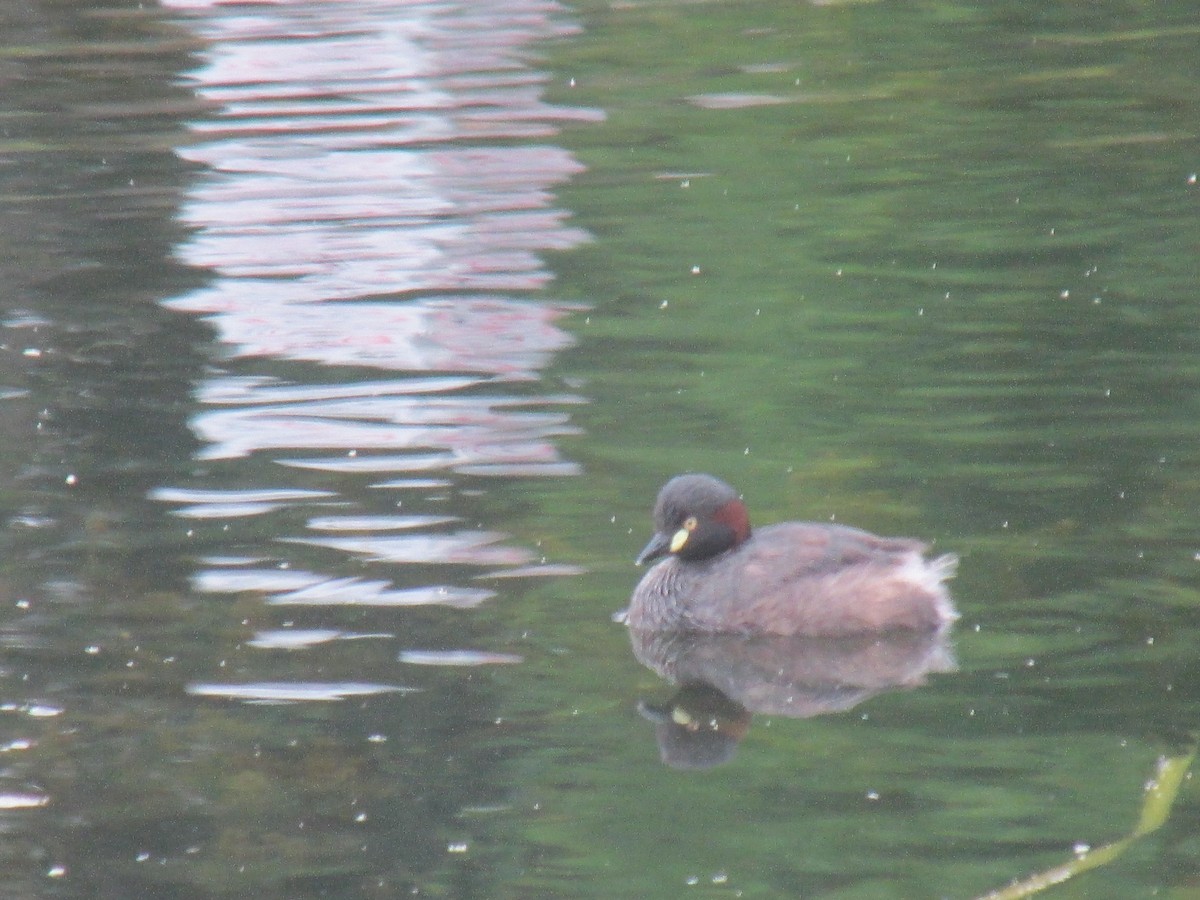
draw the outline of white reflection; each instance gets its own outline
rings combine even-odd
[[[244,684],[196,683],[187,685],[187,691],[190,695],[263,703],[283,703],[325,701],[338,701],[348,698],[383,694],[417,692],[417,688],[381,684],[348,682],[330,683],[302,682],[293,683],[275,682],[260,682]]]
[[[270,603],[274,605],[340,606],[346,605],[392,607],[437,605],[464,608],[477,606],[494,596],[494,591],[445,585],[424,586],[398,590],[388,581],[351,577],[339,578],[313,573],[274,568],[242,569],[211,568],[197,573],[193,578],[192,588],[203,593],[230,593],[253,592],[271,595]]]
[[[448,534],[408,536],[325,538],[281,538],[286,542],[331,548],[375,561],[420,564],[497,565],[522,565],[534,558],[531,552],[507,546],[500,543],[506,536],[502,534],[477,531],[460,531]]]
[[[421,650],[407,650],[400,653],[397,659],[403,663],[427,666],[465,666],[469,667],[489,665],[500,665],[519,664],[524,658],[518,655],[474,650],[451,650],[443,651]]]
[[[338,496],[334,492],[290,489],[246,490],[197,490],[173,488],[160,488],[149,493],[152,498],[163,502],[188,504],[172,510],[173,514],[183,518],[212,519],[259,515],[281,509],[302,502],[309,502]]]
[[[425,515],[419,516],[401,516],[365,516],[319,517],[310,518],[306,526],[312,530],[341,532],[352,531],[387,531],[428,527],[451,523],[458,521],[458,517]]]
[[[336,641],[391,638],[391,634],[346,632],[333,629],[317,629],[284,628],[257,632],[253,639],[246,642],[249,646],[267,649],[299,650]]]
[[[195,141],[177,152],[202,171],[178,213],[191,236],[176,249],[179,259],[212,275],[205,286],[166,301],[170,308],[203,316],[216,332],[226,359],[196,390],[204,410],[192,418],[205,489],[165,488],[154,494],[199,529],[254,519],[270,533],[267,546],[210,554],[208,567],[193,578],[198,591],[261,591],[277,604],[476,605],[492,595],[484,590],[294,571],[286,559],[249,569],[218,557],[275,559],[301,545],[376,562],[511,568],[530,564],[534,555],[488,530],[442,530],[456,518],[418,505],[445,501],[462,477],[559,477],[576,475],[579,466],[561,456],[556,439],[577,432],[565,410],[583,399],[540,391],[540,371],[572,340],[559,321],[577,308],[542,294],[552,277],[541,256],[588,239],[554,204],[553,187],[583,170],[578,161],[552,141],[561,122],[597,119],[595,111],[549,105],[542,99],[545,76],[528,68],[529,46],[571,32],[557,4],[537,1],[396,3],[391,0],[279,0],[256,4],[210,0],[163,0],[202,41],[189,86],[214,112],[191,126]],[[389,515],[387,492],[406,491],[405,515]],[[390,565],[387,575],[415,582],[426,576]],[[298,526],[296,508],[312,515]],[[222,476],[234,487],[212,489]]]
[[[329,642],[339,639],[343,633],[333,629],[275,629],[266,631],[257,632],[254,638],[246,642],[247,645],[266,649],[302,649]]]
[[[49,797],[42,794],[7,792],[0,792],[0,810],[12,810],[36,808],[47,805],[50,801]]]

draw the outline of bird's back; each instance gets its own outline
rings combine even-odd
[[[649,572],[635,592],[628,616],[632,628],[679,628],[717,632],[826,635],[839,635],[900,629],[939,630],[956,617],[943,581],[952,575],[956,559],[950,555],[928,560],[921,555],[926,546],[915,540],[882,537],[849,527],[812,523],[792,522],[759,528],[746,542],[712,559],[696,562],[667,559]]]

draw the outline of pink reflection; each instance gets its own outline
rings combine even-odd
[[[531,552],[499,544],[507,536],[497,533],[470,531],[461,531],[448,534],[434,534],[418,536],[370,536],[326,538],[284,538],[287,542],[335,549],[374,561],[413,564],[449,564],[479,566],[502,565],[521,565],[529,562],[535,557]]]
[[[371,366],[379,369],[430,372],[471,372],[530,378],[549,361],[553,353],[570,345],[572,339],[552,323],[564,314],[562,309],[488,297],[415,301],[407,304],[383,303],[326,303],[298,310],[292,304],[262,299],[251,307],[241,304],[222,311],[211,319],[233,355],[310,361],[333,365]]]
[[[440,606],[469,608],[480,605],[494,596],[494,592],[483,589],[438,585],[396,590],[389,581],[357,578],[335,578],[312,572],[281,570],[277,568],[233,568],[217,567],[198,573],[193,579],[193,589],[203,593],[259,593],[269,595],[271,605],[294,606],[348,606],[381,607]],[[210,560],[210,564],[219,566],[220,560]]]
[[[190,86],[214,113],[191,125],[195,141],[177,153],[203,168],[178,215],[191,236],[176,248],[179,259],[212,274],[206,286],[166,301],[172,309],[203,316],[214,329],[226,357],[196,390],[204,409],[191,420],[202,461],[224,460],[234,486],[199,491],[165,490],[156,495],[199,526],[252,517],[281,524],[249,558],[271,559],[299,544],[388,564],[386,577],[348,578],[290,569],[290,560],[252,570],[214,560],[195,579],[199,590],[256,590],[278,603],[392,605],[432,602],[471,606],[492,596],[485,590],[438,585],[393,585],[390,578],[421,578],[403,567],[447,562],[493,570],[526,566],[535,556],[483,527],[446,532],[446,508],[420,509],[419,500],[438,504],[461,477],[570,476],[579,469],[558,450],[557,438],[577,432],[564,408],[581,399],[537,392],[540,373],[573,340],[561,322],[575,307],[541,295],[553,277],[541,257],[589,239],[555,203],[553,189],[584,168],[553,140],[562,122],[596,120],[599,112],[545,103],[546,76],[529,68],[529,45],[573,32],[557,4],[541,1],[397,3],[392,0],[278,0],[251,4],[213,0],[163,0],[203,42]],[[405,501],[405,514],[390,516],[380,496],[434,489]],[[439,478],[367,479],[427,472]],[[312,514],[297,535],[296,507]],[[320,493],[304,494],[310,478],[319,478]]]
[[[237,458],[262,450],[336,450],[353,452],[351,456],[309,461],[308,466],[333,471],[407,472],[472,465],[543,466],[561,462],[551,438],[578,432],[562,412],[511,410],[512,398],[489,396],[428,399],[355,397],[340,401],[223,407],[195,416],[191,427],[207,443],[201,455],[204,459]],[[304,466],[304,462],[279,458],[280,464]],[[403,456],[377,454],[399,450],[413,451]]]

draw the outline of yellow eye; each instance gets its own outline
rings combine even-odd
[[[689,517],[682,525],[682,526],[672,537],[670,544],[670,551],[677,554],[687,543],[692,532],[699,526],[696,517]]]

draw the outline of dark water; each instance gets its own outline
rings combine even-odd
[[[0,177],[3,181],[0,499],[0,894],[16,897],[974,897],[1075,859],[1102,860],[1046,896],[1190,896],[1200,875],[1196,796],[1188,775],[1170,805],[1147,787],[1190,751],[1200,705],[1199,631],[1200,335],[1197,330],[1200,31],[1189,4],[631,4],[314,2],[20,3],[0,14]],[[655,643],[635,647],[609,616],[626,603],[658,484],[684,469],[715,471],[743,490],[755,520],[828,519],[930,540],[962,557],[954,594],[963,615],[949,643],[804,646]],[[1109,858],[1097,850],[1156,817]],[[729,696],[666,683],[702,677]]]

